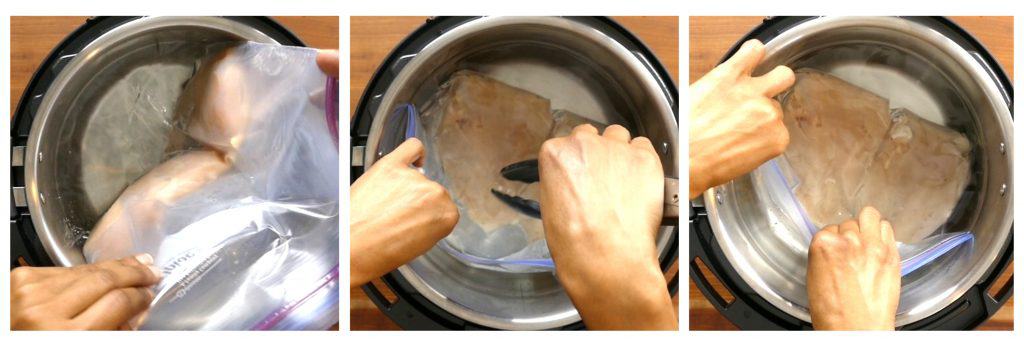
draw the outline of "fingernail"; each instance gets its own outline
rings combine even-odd
[[[156,266],[150,265],[148,267],[151,272],[158,278],[162,278],[163,274],[163,273],[162,269]]]
[[[144,264],[149,265],[154,263],[154,260],[152,256],[146,253],[142,253],[144,254],[139,254],[134,257],[141,263]]]

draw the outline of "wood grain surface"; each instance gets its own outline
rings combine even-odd
[[[88,17],[61,16],[57,17],[27,16],[16,16],[11,18],[11,115],[13,115],[22,94],[35,71],[54,48],[69,34],[84,23]],[[275,19],[294,33],[309,46],[322,49],[339,49],[339,24],[338,17],[276,17]]]
[[[762,21],[763,17],[689,17],[690,46],[689,83],[694,82],[717,65],[729,48]],[[953,21],[960,25],[980,41],[994,56],[1012,79],[1013,75],[1013,17],[951,17]],[[689,299],[689,320],[691,330],[736,330],[735,326],[716,311],[691,280]],[[1013,330],[1013,298],[1011,297],[1007,304],[978,329],[984,330]],[[1001,282],[1012,278],[1012,262],[1009,270],[1001,276]],[[722,285],[715,285],[716,291],[723,292]]]
[[[415,29],[424,23],[427,17],[351,17],[350,26],[351,113],[353,112],[368,82],[379,65],[399,42]],[[655,54],[673,76],[674,80],[678,80],[679,21],[678,17],[615,17],[614,19],[638,36]],[[350,325],[352,330],[397,330],[398,326],[385,316],[369,299],[360,288],[351,289]],[[677,294],[673,299],[678,313],[679,299]],[[675,265],[669,274],[674,274]]]

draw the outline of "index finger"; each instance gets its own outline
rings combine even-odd
[[[418,138],[409,138],[402,143],[390,153],[381,158],[380,162],[396,162],[406,166],[411,165],[418,167],[422,167],[425,153],[425,149],[423,144]]]
[[[764,56],[765,52],[765,47],[759,40],[754,39],[744,42],[738,51],[723,64],[727,65],[740,72],[740,74],[750,76],[754,68],[760,63]]]
[[[319,50],[316,57],[316,62],[318,66],[327,76],[339,77],[339,54],[337,50]]]
[[[120,260],[108,261],[87,266],[81,271],[76,272],[80,277],[68,286],[66,290],[55,297],[52,309],[64,316],[75,316],[95,303],[110,292],[125,288],[140,287],[146,287],[156,284],[161,276],[160,270],[150,265],[143,264],[134,258],[130,257]]]
[[[146,310],[152,302],[154,295],[149,289],[132,287],[118,289],[107,293],[80,314],[72,319],[88,329],[105,330],[113,330],[125,325],[133,318]]]
[[[795,75],[792,70],[788,67],[780,65],[775,67],[773,70],[761,76],[752,78],[751,82],[755,88],[760,89],[763,94],[768,97],[774,97],[792,86],[795,81]]]

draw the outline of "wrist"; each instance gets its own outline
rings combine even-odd
[[[367,283],[372,280],[372,276],[367,269],[369,266],[365,262],[361,255],[365,255],[365,250],[359,247],[360,243],[358,243],[355,234],[350,234],[351,247],[350,250],[350,288],[355,288]],[[355,225],[351,226],[354,230]]]
[[[705,163],[697,157],[691,157],[689,165],[689,197],[691,200],[699,197],[702,193],[708,189],[710,181],[709,179],[708,172],[701,166]],[[692,152],[691,150],[691,155],[696,155]]]
[[[655,260],[642,264],[619,264],[613,267],[603,266],[575,272],[560,272],[558,277],[588,327],[594,329],[678,329],[677,322],[670,296],[666,287],[667,283]]]

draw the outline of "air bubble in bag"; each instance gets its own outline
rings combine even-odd
[[[97,224],[83,250],[89,263],[144,253],[152,253],[165,275],[155,289],[157,295],[140,329],[177,330],[325,329],[337,322],[338,273],[339,177],[336,126],[336,79],[326,77],[315,64],[315,49],[251,43],[244,43],[207,60],[186,87],[175,108],[178,131],[168,152],[168,159],[127,188]]]

